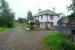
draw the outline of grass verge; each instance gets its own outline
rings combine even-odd
[[[75,50],[75,45],[72,44],[71,40],[66,37],[65,38],[62,34],[61,36],[61,33],[57,32],[54,32],[53,35],[48,35],[43,38],[42,43],[45,49],[46,47],[46,50]]]
[[[0,28],[0,32],[10,32],[12,29],[13,28]]]

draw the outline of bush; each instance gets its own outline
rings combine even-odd
[[[54,35],[49,35],[45,37],[44,38],[42,42],[43,42],[44,46],[45,47],[51,50],[75,50],[75,46],[72,44],[71,40],[66,37],[62,36],[59,32],[55,32],[55,33],[52,34]]]
[[[5,27],[1,28],[0,26],[0,32],[8,32],[12,31],[12,28],[7,28]]]

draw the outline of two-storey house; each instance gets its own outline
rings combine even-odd
[[[49,29],[50,28],[58,25],[57,24],[57,23],[60,17],[61,17],[60,14],[54,12],[50,10],[42,10],[44,11],[39,11],[38,13],[34,15],[34,19],[39,21],[40,25],[40,28],[45,28],[47,25]]]

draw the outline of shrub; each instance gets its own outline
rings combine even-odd
[[[12,28],[7,28],[5,27],[1,28],[0,26],[0,32],[8,32],[12,31]]]
[[[44,36],[42,43],[43,41],[44,47],[45,47],[51,50],[75,50],[75,46],[72,44],[71,40],[66,37],[65,37],[58,32],[54,32],[56,33],[53,33],[53,35],[49,35],[45,37]]]

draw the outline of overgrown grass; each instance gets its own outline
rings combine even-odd
[[[53,35],[48,35],[43,38],[42,42],[45,48],[48,48],[45,50],[65,50],[63,49],[70,50],[75,50],[75,46],[73,45],[72,44],[72,43],[68,38],[63,36],[64,35],[60,35],[62,34],[58,32],[54,32]]]
[[[9,28],[3,27],[4,28],[0,28],[0,32],[9,32],[13,29],[11,28]]]

